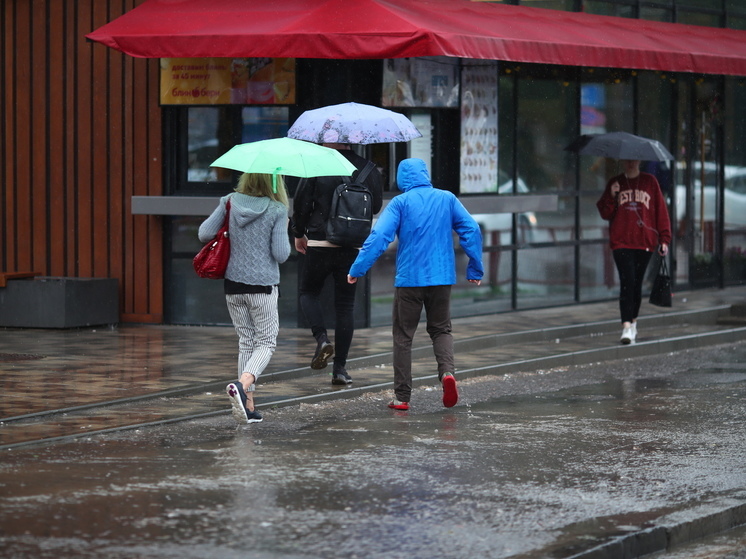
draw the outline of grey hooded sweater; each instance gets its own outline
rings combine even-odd
[[[213,239],[224,222],[226,203],[230,198],[231,203],[229,227],[229,235],[231,242],[231,254],[226,273],[226,279],[250,285],[265,286],[278,285],[280,280],[279,264],[287,260],[290,253],[290,244],[287,230],[288,222],[286,206],[267,197],[256,197],[238,193],[233,193],[221,198],[217,207],[209,217],[201,224],[198,234],[199,240],[204,243]]]

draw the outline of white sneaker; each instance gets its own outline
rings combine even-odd
[[[631,342],[634,343],[636,342],[637,330],[637,324],[638,323],[635,322],[631,323],[631,327],[632,333]]]
[[[633,330],[632,326],[628,327],[625,327],[624,326],[620,342],[625,345],[630,344],[634,341],[635,333]]]

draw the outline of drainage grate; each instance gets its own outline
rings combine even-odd
[[[0,353],[0,362],[10,362],[31,360],[35,360],[44,358],[46,356],[29,354],[5,353]]]

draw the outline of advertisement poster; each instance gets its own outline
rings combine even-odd
[[[385,61],[384,66],[382,106],[387,107],[458,107],[459,72],[458,61],[447,57],[424,57],[420,58],[390,59]]]
[[[161,62],[161,104],[295,104],[295,58],[163,58]]]
[[[497,117],[498,73],[497,63],[489,62],[480,62],[472,64],[465,64],[462,70],[462,85],[463,91],[461,105],[461,156],[460,191],[464,193],[498,192],[498,121]]]

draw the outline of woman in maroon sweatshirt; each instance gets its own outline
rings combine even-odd
[[[671,239],[671,228],[666,202],[656,178],[651,174],[640,172],[640,160],[624,160],[624,173],[610,179],[597,205],[601,217],[609,222],[610,245],[619,276],[620,289],[619,304],[623,329],[621,343],[629,344],[634,342],[637,334],[637,319],[642,299],[642,286],[646,270],[653,251],[657,249],[660,255],[666,257]]]

